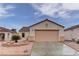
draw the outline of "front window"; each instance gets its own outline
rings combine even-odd
[[[22,37],[25,37],[25,33],[22,33]]]

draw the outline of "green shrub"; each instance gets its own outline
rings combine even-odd
[[[20,36],[16,35],[13,35],[12,38],[13,42],[14,40],[16,44],[18,41],[19,39],[20,41]]]

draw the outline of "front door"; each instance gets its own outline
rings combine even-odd
[[[0,41],[4,41],[5,37],[5,34],[4,33],[0,33]]]

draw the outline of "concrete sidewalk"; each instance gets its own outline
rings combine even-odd
[[[75,42],[64,42],[64,43],[74,49],[79,52],[79,44],[78,44]]]

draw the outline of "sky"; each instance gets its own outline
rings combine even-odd
[[[65,26],[65,28],[71,27],[71,26],[79,24],[79,4],[77,3],[0,3],[0,25],[1,27],[5,27],[11,29],[13,28],[18,29],[22,28],[24,26],[25,27],[26,25],[26,27],[41,21],[47,19],[48,19],[64,26]]]

